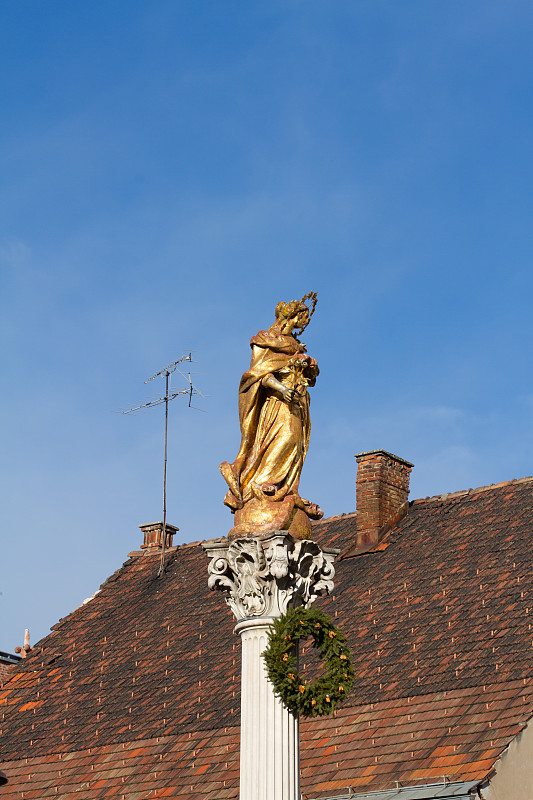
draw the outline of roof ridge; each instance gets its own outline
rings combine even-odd
[[[411,501],[410,505],[421,503],[444,500],[483,492],[518,484],[533,482],[533,476],[527,476],[517,479],[513,479],[492,484],[457,491],[439,495],[429,496]]]
[[[460,497],[470,495],[514,485],[533,482],[533,476],[524,476],[524,477],[472,488],[460,490],[453,492],[418,498],[408,502],[410,506],[430,502],[436,502]],[[313,528],[323,524],[333,522],[342,519],[356,518],[357,510],[350,512],[343,512],[340,514],[329,516],[313,522]],[[191,542],[185,542],[174,546],[172,549],[178,550],[191,547],[199,546],[207,539],[203,539]],[[131,555],[145,554],[147,551],[134,551]]]
[[[346,519],[351,517],[355,517],[358,511],[354,511],[345,513],[345,512],[315,521],[313,523],[313,527],[322,524],[327,523],[341,519]]]

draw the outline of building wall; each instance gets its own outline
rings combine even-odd
[[[502,756],[495,764],[495,774],[486,788],[482,790],[482,797],[486,800],[532,800],[533,796],[533,723],[530,722],[522,732],[510,744]]]
[[[10,678],[12,670],[16,665],[15,656],[8,658],[4,658],[0,655],[0,683],[6,681]],[[17,659],[17,661],[21,659]]]

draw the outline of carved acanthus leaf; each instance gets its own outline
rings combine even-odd
[[[288,607],[302,605],[309,607],[318,595],[332,590],[334,573],[333,561],[339,551],[332,549],[322,549],[316,542],[309,540],[295,540],[284,532],[275,532],[269,536],[240,538],[230,541],[223,539],[206,541],[203,546],[210,558],[208,584],[210,588],[222,591],[228,604],[238,619],[256,616],[278,616],[284,613]]]

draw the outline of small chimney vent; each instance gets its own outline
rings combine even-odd
[[[409,480],[413,464],[384,450],[375,450],[357,454],[356,507],[357,539],[354,550],[363,552],[373,549],[393,525],[400,520],[408,508]]]
[[[155,548],[162,548],[162,543],[163,521],[141,525],[139,526],[144,535],[144,541],[140,549]],[[173,537],[175,533],[180,529],[168,523],[166,523],[166,529],[165,550],[172,547]]]
[[[23,648],[19,646],[15,648],[15,653],[20,654],[20,658],[26,658],[28,654],[33,650],[30,644],[30,636],[29,629],[25,629],[24,639],[24,643]]]

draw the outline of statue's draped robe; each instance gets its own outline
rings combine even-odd
[[[241,446],[236,459],[232,466],[233,472],[238,481],[243,504],[254,496],[253,485],[259,488],[266,484],[275,485],[277,500],[289,494],[297,494],[300,474],[308,447],[310,431],[309,396],[305,385],[294,402],[289,405],[278,393],[263,385],[263,379],[272,374],[285,385],[294,386],[289,362],[297,355],[316,366],[316,362],[305,355],[305,348],[293,336],[269,331],[261,331],[251,339],[252,355],[250,369],[242,375],[239,390],[239,415],[241,431]]]

